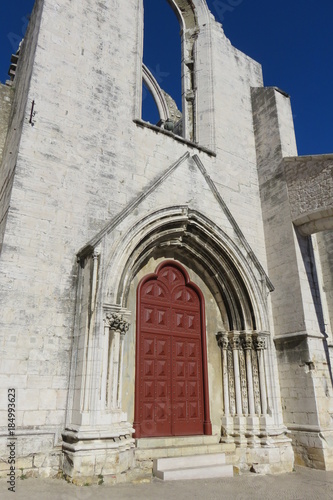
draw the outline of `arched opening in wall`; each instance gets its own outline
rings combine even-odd
[[[151,257],[160,258],[176,259],[195,271],[204,281],[215,297],[220,297],[221,309],[221,314],[223,318],[223,329],[230,331],[269,331],[269,326],[266,305],[258,280],[253,273],[251,265],[237,246],[227,235],[202,214],[194,210],[190,210],[186,207],[180,206],[162,210],[148,215],[141,220],[139,237],[131,245],[132,235],[121,243],[129,245],[126,258],[123,249],[113,257],[114,261],[119,262],[119,272],[114,272],[119,278],[114,286],[117,292],[114,300],[126,309],[132,280]],[[258,273],[262,273],[262,269],[258,268]],[[141,230],[146,236],[142,237]],[[166,253],[169,248],[170,254]]]
[[[155,125],[159,124],[160,120],[161,120],[159,112],[158,107],[149,87],[148,87],[143,80],[142,85],[142,119],[147,122]]]
[[[268,401],[266,376],[263,352],[266,348],[266,339],[269,330],[265,296],[262,291],[261,279],[265,278],[260,267],[257,273],[237,245],[221,230],[209,221],[203,214],[180,207],[171,207],[144,217],[133,231],[127,231],[117,251],[110,256],[110,262],[117,263],[118,268],[110,267],[110,281],[107,277],[108,290],[116,290],[115,301],[125,311],[129,311],[132,316],[133,334],[125,337],[123,382],[124,407],[128,413],[129,422],[133,422],[137,438],[173,434],[174,421],[162,413],[163,408],[156,408],[154,381],[158,363],[169,357],[172,344],[162,349],[164,330],[176,342],[175,329],[168,330],[168,314],[181,324],[190,308],[185,307],[179,308],[172,300],[164,302],[164,298],[159,290],[159,266],[171,261],[176,268],[184,268],[191,280],[202,292],[206,320],[203,324],[201,332],[206,331],[206,341],[208,365],[208,392],[213,399],[209,407],[211,423],[215,433],[221,430],[221,411],[224,411],[226,435],[232,432],[233,421],[229,417],[252,415],[266,415],[272,404]],[[144,286],[152,278],[157,285],[156,294],[153,288],[145,290]],[[165,411],[175,407],[173,399],[167,401]],[[147,380],[140,377],[146,369]],[[172,361],[168,376],[172,377]],[[185,334],[192,342],[191,332]],[[147,412],[142,414],[144,402]],[[205,435],[205,421],[201,422]],[[195,428],[191,433],[195,434],[199,430]],[[145,400],[140,399],[142,390]],[[160,371],[158,376],[165,377]],[[160,339],[162,344],[156,345]]]
[[[170,6],[168,0],[144,0],[144,35],[143,66],[148,69],[154,80],[153,88],[143,76],[142,113],[142,119],[155,125],[162,127],[179,135],[183,135],[182,118],[182,76],[181,63],[182,59],[180,29],[179,21]],[[167,108],[166,115],[156,115],[156,105],[158,109],[157,94],[161,96]],[[158,86],[158,94],[154,91]]]

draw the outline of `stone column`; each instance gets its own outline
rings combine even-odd
[[[228,334],[225,332],[219,332],[217,335],[217,341],[220,348],[222,352],[222,376],[223,386],[224,408],[224,413],[226,417],[230,415],[229,395],[228,372],[228,349],[229,345]]]
[[[257,415],[261,415],[261,405],[260,384],[259,377],[258,358],[256,350],[253,348],[251,352],[252,366],[253,383],[254,395],[255,412]]]
[[[99,343],[100,341],[99,336],[94,335],[94,323],[96,316],[95,305],[96,307],[97,289],[97,284],[99,269],[100,246],[94,248],[91,258],[92,258],[92,276],[90,292],[91,291],[89,304],[87,308],[91,320],[87,329],[87,335],[85,341],[85,348],[83,366],[83,371],[84,381],[81,387],[81,391],[83,391],[83,401],[82,408],[83,412],[89,412],[93,408],[97,408],[99,403],[98,372],[98,367],[100,363],[99,354],[100,356]],[[95,413],[89,415],[93,418],[95,418]]]
[[[244,339],[242,335],[240,339],[239,354],[240,379],[241,386],[242,408],[242,415],[249,415],[248,392],[247,370],[246,365],[245,354],[243,346]]]
[[[234,371],[235,388],[236,400],[236,415],[241,416],[243,412],[242,409],[241,383],[240,374],[239,358],[240,340],[240,336],[239,332],[233,332],[230,341],[233,353]]]
[[[125,463],[127,469],[132,466],[133,458],[131,450],[134,446],[134,441],[132,437],[133,429],[131,423],[127,421],[127,413],[122,411],[121,405],[122,387],[123,348],[124,338],[129,328],[129,322],[124,319],[120,312],[127,316],[127,310],[120,310],[114,313],[109,305],[101,314],[98,335],[91,336],[95,342],[100,341],[98,355],[94,360],[94,384],[89,389],[96,401],[92,400],[91,406],[86,410],[82,412],[81,422],[77,425],[68,425],[63,433],[63,448],[65,459],[65,469],[68,473],[88,471],[90,476],[95,475],[97,469],[101,474],[113,467],[114,473],[118,473],[118,465]],[[88,351],[89,359],[94,355]]]
[[[108,386],[107,388],[108,380],[108,376],[109,354],[110,330],[109,320],[106,317],[104,320],[104,327],[103,350],[103,363],[102,370],[101,393],[101,408],[104,409],[107,407],[107,403],[108,397],[107,399]]]
[[[123,368],[124,346],[124,342],[125,336],[129,328],[129,324],[128,322],[123,320],[120,325],[120,341],[119,362],[118,383],[117,405],[118,409],[120,409],[122,405],[122,388],[123,383],[122,372]]]
[[[97,286],[98,268],[99,262],[99,258],[101,251],[100,247],[99,246],[94,249],[93,256],[93,276],[92,280],[91,297],[91,312],[92,314],[95,309],[96,302]]]
[[[110,401],[110,405],[113,409],[117,409],[117,397],[118,385],[119,365],[120,343],[120,333],[118,329],[112,330],[111,331],[113,335],[112,344],[112,350],[111,354],[112,358],[112,369],[109,373],[109,382],[111,397]]]
[[[248,393],[249,413],[251,416],[255,415],[254,394],[253,384],[252,363],[251,355],[253,347],[252,334],[246,334],[244,341],[244,347],[246,358],[247,381],[248,387]]]
[[[129,328],[129,324],[121,315],[114,313],[106,315],[105,323],[109,331],[107,374],[106,395],[107,407],[110,409],[117,409],[121,407],[121,393],[122,387],[121,374],[123,358],[123,338]]]
[[[261,403],[262,415],[267,415],[267,398],[266,381],[264,361],[264,351],[266,348],[266,338],[260,334],[256,339],[255,344],[258,356],[259,366],[259,375],[260,385]]]

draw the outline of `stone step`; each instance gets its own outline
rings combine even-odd
[[[201,479],[218,478],[229,477],[233,477],[233,465],[226,465],[220,466],[214,466],[182,469],[162,471],[158,471],[155,476],[163,480],[178,480]]]
[[[169,458],[155,459],[153,465],[153,472],[156,477],[163,480],[174,480],[197,479],[229,477],[233,477],[233,465],[225,465],[225,454],[213,454],[211,455],[203,455],[185,456],[177,458]]]
[[[154,469],[163,470],[168,470],[180,468],[189,468],[214,465],[224,465],[226,461],[225,453],[216,453],[214,454],[209,454],[189,456],[184,456],[172,458],[162,458],[154,460]]]
[[[176,457],[189,456],[208,454],[226,453],[230,454],[235,452],[236,447],[234,443],[227,444],[225,443],[220,443],[216,444],[208,444],[182,446],[174,445],[169,447],[153,448],[148,448],[140,447],[134,450],[136,459],[140,461],[145,460],[152,460],[156,458]]]
[[[162,448],[174,446],[204,445],[213,444],[218,444],[221,436],[215,435],[208,436],[206,435],[200,435],[198,436],[162,437],[160,438],[144,438],[136,439],[136,448]]]

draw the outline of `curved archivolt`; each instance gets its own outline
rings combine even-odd
[[[114,265],[106,266],[107,274],[104,278],[109,290],[114,289],[114,298],[122,307],[126,307],[131,283],[150,258],[158,258],[164,254],[167,249],[171,250],[175,260],[190,262],[192,268],[203,280],[216,298],[223,318],[223,322],[227,330],[255,330],[268,331],[268,321],[266,307],[259,280],[254,274],[249,264],[237,247],[222,231],[210,224],[205,217],[194,211],[190,211],[185,215],[181,210],[176,214],[165,211],[150,215],[138,224],[128,232],[129,236],[124,238],[118,246],[117,250],[110,255],[108,261]]]

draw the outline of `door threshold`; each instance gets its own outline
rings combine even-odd
[[[161,437],[149,437],[139,438],[135,440],[136,446],[138,448],[145,449],[170,447],[179,446],[194,446],[214,444],[219,444],[220,440],[220,435],[195,435],[193,436],[183,436]]]

